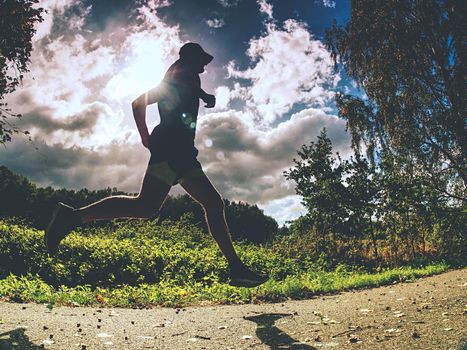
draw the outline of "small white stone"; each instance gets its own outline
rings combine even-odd
[[[308,321],[305,323],[309,324],[314,325],[319,325],[322,323],[319,321]]]
[[[152,336],[151,336],[139,336],[138,338],[146,340],[152,340],[156,338]]]
[[[119,316],[119,315],[115,310],[111,310],[109,317],[110,316]]]
[[[374,311],[370,309],[360,309],[359,311],[363,313],[368,313]]]
[[[402,330],[398,328],[391,328],[389,329],[385,329],[384,332],[388,333],[392,333],[401,332]]]
[[[98,333],[96,336],[100,338],[105,338],[112,337],[114,336],[110,334],[103,332],[105,333]]]

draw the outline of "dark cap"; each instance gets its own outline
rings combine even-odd
[[[202,63],[206,65],[212,61],[213,58],[214,57],[204,51],[200,45],[196,43],[188,42],[181,47],[179,53],[181,59],[191,60],[196,59],[201,59]]]

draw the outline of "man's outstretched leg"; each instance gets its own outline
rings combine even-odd
[[[269,276],[256,274],[243,264],[239,258],[233,246],[227,224],[225,219],[224,206],[224,202],[220,195],[211,183],[207,176],[203,175],[192,179],[187,179],[180,183],[190,196],[201,204],[205,210],[206,218],[209,228],[209,230],[228,262],[231,274],[231,285],[238,286],[253,287],[261,284],[268,280]]]
[[[98,220],[102,220],[118,218],[149,218],[154,215],[161,206],[169,191],[171,186],[153,176],[146,174],[143,180],[141,190],[138,196],[111,196],[81,208],[75,209],[62,203],[59,203],[46,230],[44,239],[48,250],[51,255],[55,253],[61,240],[72,230],[79,224]]]

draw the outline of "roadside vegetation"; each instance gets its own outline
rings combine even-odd
[[[72,234],[65,239],[56,257],[51,258],[47,256],[43,242],[43,231],[5,221],[0,221],[0,258],[1,262],[0,299],[9,301],[46,303],[49,308],[56,304],[67,305],[91,305],[131,307],[143,307],[155,305],[180,306],[206,303],[238,303],[276,301],[304,298],[319,294],[376,286],[403,281],[412,281],[416,278],[442,272],[448,269],[448,265],[443,263],[420,266],[368,269],[347,266],[342,264],[332,267],[312,261],[304,250],[302,255],[290,256],[288,250],[281,251],[275,242],[262,246],[246,243],[236,243],[237,249],[246,263],[256,269],[270,272],[272,279],[262,286],[252,289],[231,287],[226,283],[228,279],[226,263],[213,242],[201,229],[184,218],[176,222],[168,221],[161,222],[155,221],[114,222],[103,228],[83,230]]]

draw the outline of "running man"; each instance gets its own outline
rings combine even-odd
[[[206,175],[196,157],[198,152],[194,144],[195,132],[200,99],[206,103],[205,107],[210,108],[215,106],[215,96],[208,94],[201,89],[199,74],[203,72],[206,65],[212,61],[213,56],[205,52],[198,43],[185,43],[179,51],[180,58],[170,66],[162,81],[158,86],[135,99],[132,103],[133,114],[143,145],[150,150],[151,155],[141,188],[139,196],[111,196],[78,209],[59,203],[46,230],[44,239],[49,253],[54,254],[63,238],[79,224],[100,220],[119,218],[152,218],[162,205],[171,187],[177,183],[181,185],[187,193],[203,207],[210,232],[228,262],[230,273],[230,284],[236,286],[254,287],[265,282],[269,276],[256,274],[245,266],[239,258],[233,246],[225,218],[223,200]],[[158,103],[160,122],[149,135],[146,121],[146,106]]]

